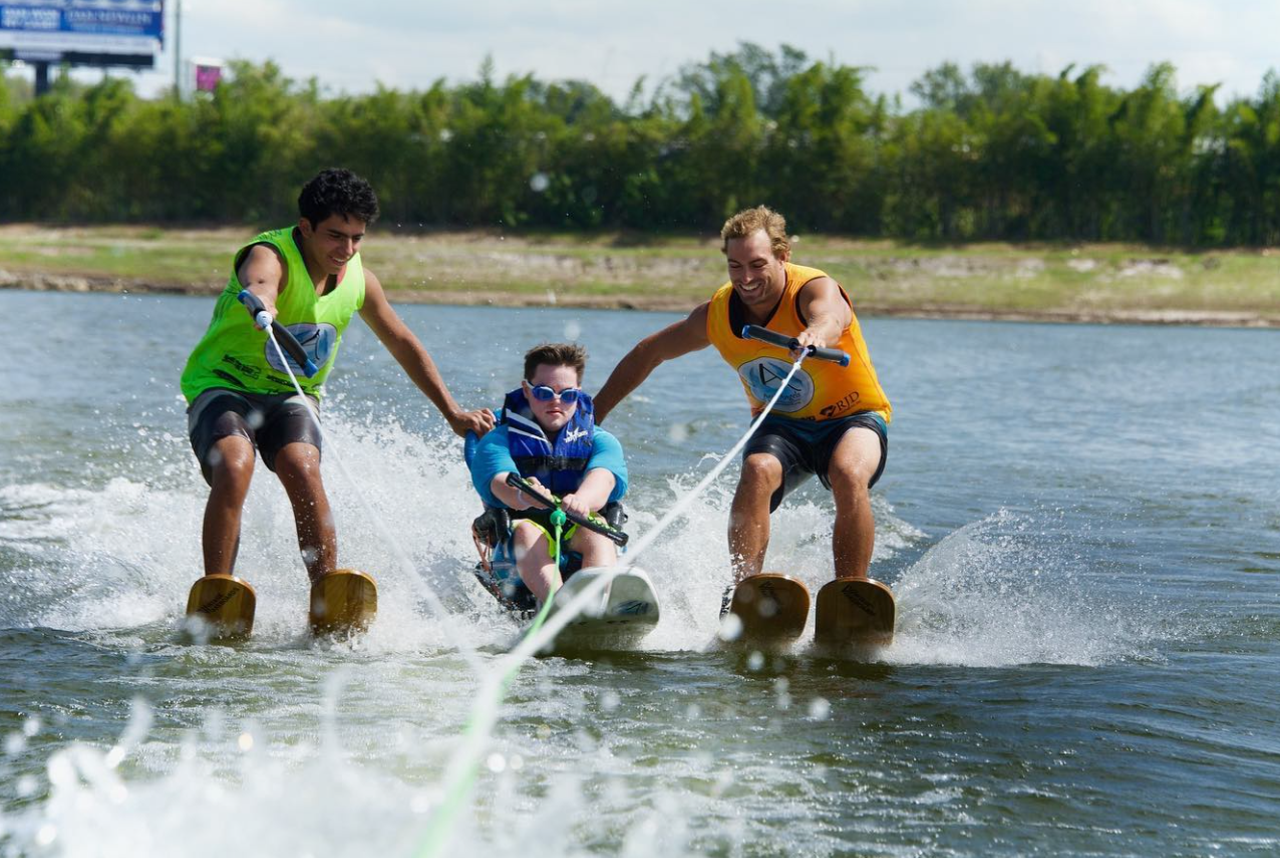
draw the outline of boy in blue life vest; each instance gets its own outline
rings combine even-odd
[[[572,525],[562,535],[561,564],[556,563],[551,510],[505,482],[508,475],[516,472],[542,494],[560,497],[564,511],[583,517],[599,514],[616,527],[623,517],[618,502],[627,491],[628,477],[621,444],[612,434],[595,426],[593,402],[581,388],[586,359],[585,349],[575,344],[542,344],[525,354],[522,386],[507,394],[497,427],[480,439],[468,456],[473,484],[487,508],[472,528],[478,542],[496,550],[492,583],[503,591],[494,593],[514,607],[529,610],[531,598],[540,606],[576,568],[606,566],[617,562],[616,547],[607,537]],[[503,576],[512,571],[496,561],[504,554],[512,561],[522,587]],[[482,566],[488,562],[482,547]]]

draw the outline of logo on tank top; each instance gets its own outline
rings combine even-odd
[[[318,367],[322,367],[332,354],[337,341],[337,329],[331,324],[298,323],[285,326],[287,330],[292,333],[307,354]],[[265,356],[271,368],[281,373],[285,371],[277,351],[269,338],[265,344]],[[285,352],[290,369],[297,375],[302,374],[302,368]]]
[[[776,358],[762,357],[744,363],[737,370],[753,397],[762,403],[768,403],[791,370],[791,363]],[[814,382],[802,366],[790,380],[774,408],[778,413],[793,413],[801,410],[811,403],[814,397]]]

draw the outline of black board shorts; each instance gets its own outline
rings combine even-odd
[[[205,481],[212,486],[212,464],[210,457],[217,440],[233,435],[244,437],[258,449],[267,468],[275,472],[275,456],[288,443],[300,442],[321,448],[321,434],[305,402],[296,394],[256,394],[215,388],[201,392],[188,409],[188,430],[192,448],[199,462]],[[312,398],[311,403],[318,408],[318,402]]]
[[[743,451],[743,459],[758,453],[767,453],[778,459],[783,469],[783,482],[770,499],[770,512],[776,510],[786,496],[816,473],[825,488],[830,489],[827,470],[836,446],[847,431],[856,427],[869,428],[879,436],[881,449],[880,461],[867,487],[874,486],[882,474],[887,460],[888,444],[886,423],[877,412],[864,411],[842,418],[824,421],[810,421],[774,416],[767,417]]]

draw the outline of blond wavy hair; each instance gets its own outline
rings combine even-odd
[[[769,237],[772,251],[775,257],[780,259],[791,250],[784,217],[766,206],[762,205],[740,211],[727,220],[721,230],[722,244],[722,252],[727,253],[728,240],[746,238],[758,230],[764,230]]]

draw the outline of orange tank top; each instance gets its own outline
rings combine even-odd
[[[810,358],[803,363],[774,407],[774,413],[791,418],[817,421],[840,418],[862,411],[877,411],[887,423],[891,420],[891,406],[879,383],[855,315],[837,343],[828,345],[848,353],[851,359],[847,367]],[[792,362],[786,349],[739,336],[742,327],[731,319],[732,283],[726,283],[716,291],[710,302],[707,326],[708,338],[726,361],[737,370],[754,415],[758,414],[778,389],[778,384],[790,371]],[[787,281],[781,300],[765,328],[791,337],[799,335],[806,327],[797,307],[800,290],[810,281],[827,275],[820,270],[786,263]],[[842,297],[853,306],[841,286]]]

